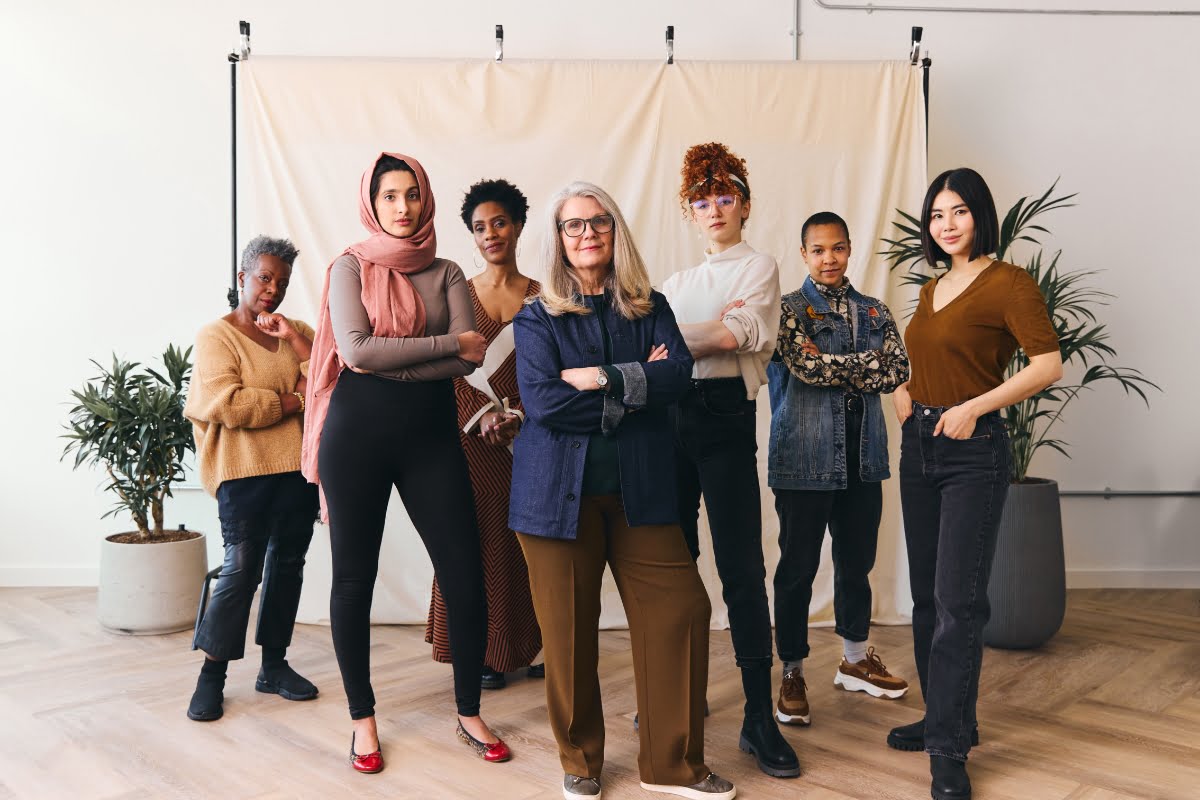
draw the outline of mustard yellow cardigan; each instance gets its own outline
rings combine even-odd
[[[283,416],[279,394],[293,392],[308,362],[302,362],[288,342],[280,339],[277,352],[272,353],[237,330],[233,325],[221,318],[198,331],[195,349],[193,373],[184,413],[193,425],[201,484],[212,495],[223,481],[299,470],[303,414]],[[314,330],[304,322],[290,320],[296,330],[311,339]]]

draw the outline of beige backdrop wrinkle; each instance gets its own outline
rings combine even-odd
[[[570,180],[590,180],[608,189],[621,206],[657,286],[673,272],[700,262],[703,246],[694,228],[685,222],[676,196],[681,157],[689,145],[717,139],[747,159],[753,201],[746,239],[779,260],[784,293],[797,288],[806,273],[799,255],[801,222],[814,211],[834,210],[848,219],[854,244],[849,275],[859,290],[885,298],[900,316],[910,299],[876,254],[897,208],[914,209],[922,197],[926,179],[925,126],[920,71],[903,62],[796,63],[503,62],[255,57],[240,68],[242,243],[259,232],[292,238],[302,252],[284,312],[313,323],[325,268],[350,243],[363,238],[356,208],[359,176],[381,150],[405,152],[421,160],[429,174],[438,205],[439,254],[457,261],[469,277],[479,271],[470,234],[459,218],[462,193],[479,178],[507,177],[530,197],[530,220],[522,237],[520,268],[538,279],[545,276],[537,261],[546,199]],[[425,621],[432,570],[420,540],[393,494],[372,615],[376,623],[420,623]],[[884,484],[884,515],[873,583],[876,622],[905,622],[911,608],[895,477]],[[328,529],[319,525],[309,557],[300,620],[327,622],[330,575]],[[769,583],[778,555],[778,526],[765,476],[769,410],[765,388],[758,401],[763,533]],[[832,618],[832,576],[827,539],[814,591],[812,621],[827,624]],[[705,530],[702,534],[701,570],[712,597],[714,628],[728,624]],[[610,578],[606,582],[602,622],[607,627],[625,626],[619,601]],[[897,431],[892,427],[893,474],[898,456]]]

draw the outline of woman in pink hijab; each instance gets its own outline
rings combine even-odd
[[[452,379],[469,374],[485,359],[486,339],[474,330],[474,314],[464,275],[455,263],[436,257],[435,201],[425,172],[416,159],[384,152],[362,176],[359,215],[370,235],[335,259],[327,274],[314,341],[306,401],[307,415],[301,467],[308,480],[319,483],[330,525],[333,574],[330,608],[332,636],[353,723],[350,763],[357,772],[376,773],[384,766],[375,720],[375,699],[370,680],[370,612],[387,507],[394,485],[429,554],[447,606],[458,720],[457,736],[488,762],[508,761],[512,753],[479,717],[480,679],[486,641],[486,617],[479,538],[467,468],[459,440]]]

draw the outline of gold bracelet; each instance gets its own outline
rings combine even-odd
[[[291,394],[298,399],[299,403],[299,409],[298,413],[304,413],[305,409],[305,395],[299,392],[293,391]]]

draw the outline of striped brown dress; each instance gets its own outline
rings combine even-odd
[[[508,526],[510,484],[512,473],[512,456],[508,448],[484,443],[475,432],[463,435],[462,428],[480,409],[491,405],[490,399],[462,379],[454,379],[460,436],[467,462],[476,504],[488,614],[485,664],[496,671],[509,672],[529,665],[542,647],[540,630],[533,609],[525,560],[514,533]],[[433,658],[441,663],[451,663],[445,605],[435,577],[425,639],[432,644]],[[490,377],[489,383],[498,398],[508,398],[510,407],[521,408],[513,352]],[[478,332],[485,336],[489,346],[510,322],[498,322],[487,315],[476,294],[473,283],[468,281]],[[531,279],[525,297],[537,296],[541,285]]]

